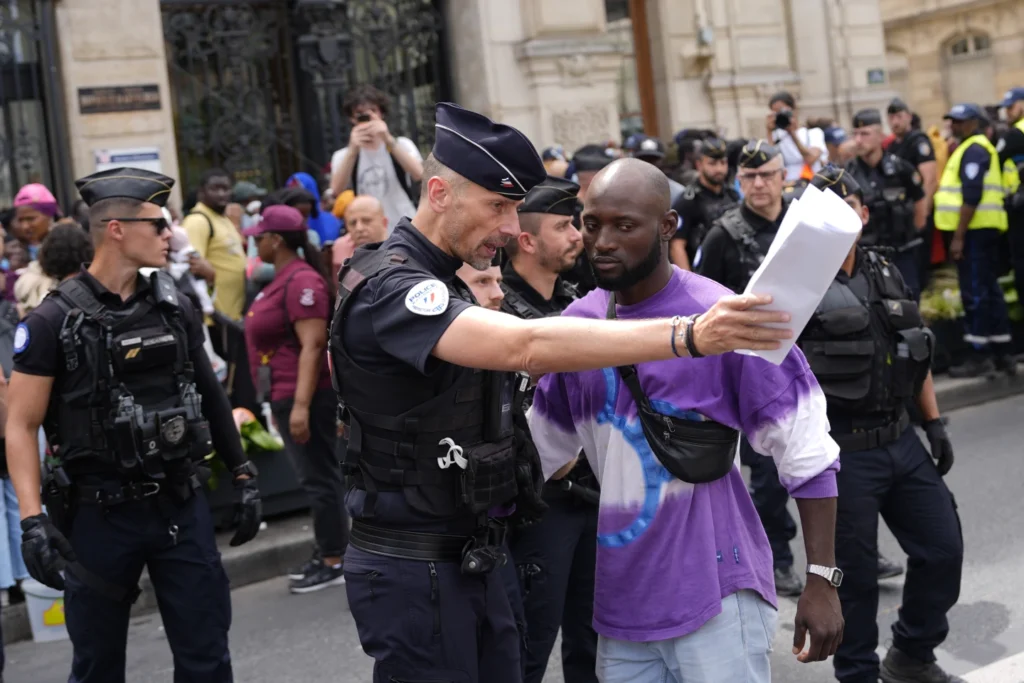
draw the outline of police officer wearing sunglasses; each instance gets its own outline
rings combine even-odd
[[[70,682],[124,682],[125,646],[131,605],[140,593],[137,584],[144,566],[148,568],[175,663],[175,680],[217,683],[233,680],[227,640],[231,617],[228,583],[215,542],[209,509],[201,488],[200,462],[215,448],[231,474],[238,498],[239,527],[230,544],[239,545],[253,539],[260,525],[261,505],[254,466],[246,460],[226,397],[203,350],[202,324],[188,299],[177,294],[172,278],[161,270],[146,279],[138,269],[165,265],[171,235],[162,213],[174,180],[139,169],[119,168],[84,177],[75,184],[90,209],[90,229],[96,248],[94,261],[51,293],[17,328],[10,391],[20,399],[10,405],[7,427],[7,452],[11,477],[19,496],[25,562],[34,579],[65,592],[65,617],[74,652]],[[42,425],[52,451],[41,483],[37,439]]]

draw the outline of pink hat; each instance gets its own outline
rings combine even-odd
[[[242,231],[243,236],[253,237],[270,232],[282,233],[303,231],[307,230],[304,217],[301,212],[294,208],[286,205],[272,205],[262,211],[262,221]]]
[[[37,183],[32,183],[24,186],[19,190],[15,198],[14,203],[14,207],[25,206],[29,206],[44,214],[51,216],[55,216],[58,212],[58,205],[54,196],[44,185]]]

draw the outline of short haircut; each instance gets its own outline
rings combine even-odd
[[[535,236],[539,233],[543,219],[546,214],[534,213],[520,213],[519,220],[521,232],[525,232]],[[511,260],[515,260],[520,252],[517,239],[509,241],[504,248],[507,256]]]
[[[93,261],[94,247],[90,235],[82,230],[78,223],[69,221],[59,223],[53,227],[42,242],[39,252],[39,264],[45,274],[53,279],[61,280],[78,272],[83,264]]]
[[[137,216],[142,205],[142,201],[126,198],[116,197],[98,201],[90,207],[89,216],[89,225],[94,242],[98,243],[103,237],[109,219],[118,218],[132,218]]]
[[[359,106],[368,104],[375,106],[380,110],[382,117],[387,117],[390,103],[390,99],[387,94],[372,85],[363,84],[357,86],[348,92],[343,103],[343,112],[347,117],[352,117],[355,111]]]
[[[778,91],[769,99],[769,108],[777,102],[781,102],[791,109],[796,107],[795,99],[791,93],[787,91]]]
[[[421,191],[421,197],[426,197],[428,190],[428,182],[431,177],[440,177],[448,181],[453,186],[453,191],[457,196],[468,182],[463,176],[441,163],[431,152],[423,162],[423,167]]]
[[[213,168],[205,170],[200,176],[198,188],[204,188],[215,178],[226,178],[229,182],[229,184],[233,184],[233,177],[231,173],[221,168]]]

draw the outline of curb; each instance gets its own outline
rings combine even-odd
[[[266,535],[262,534],[245,546],[234,548],[228,546],[226,536],[219,536],[223,565],[233,589],[282,576],[293,566],[299,564],[308,558],[313,536],[308,517],[303,516],[282,520],[273,520],[274,531]],[[1002,376],[996,378],[958,379],[941,378],[936,381],[936,393],[939,405],[943,413],[979,405],[1024,393],[1024,374],[1013,378]],[[31,639],[31,632],[26,607],[22,604],[3,609],[1,614],[4,642],[9,643]],[[144,573],[140,583],[142,594],[131,610],[133,618],[157,610],[156,598],[147,573]]]

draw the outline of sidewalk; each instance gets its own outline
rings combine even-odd
[[[290,567],[300,564],[309,557],[313,540],[311,522],[307,515],[300,514],[268,520],[266,530],[260,532],[256,539],[245,545],[233,548],[228,545],[231,533],[218,534],[218,541],[222,554],[224,566],[233,589],[283,575]],[[1024,367],[1021,375],[1013,379],[1002,376],[996,379],[953,379],[942,377],[936,379],[936,390],[940,407],[944,413],[1024,393]],[[2,620],[4,642],[13,642],[31,638],[31,633],[24,604],[3,609]],[[154,611],[157,604],[148,577],[144,574],[141,584],[143,593],[133,608],[133,616]]]

